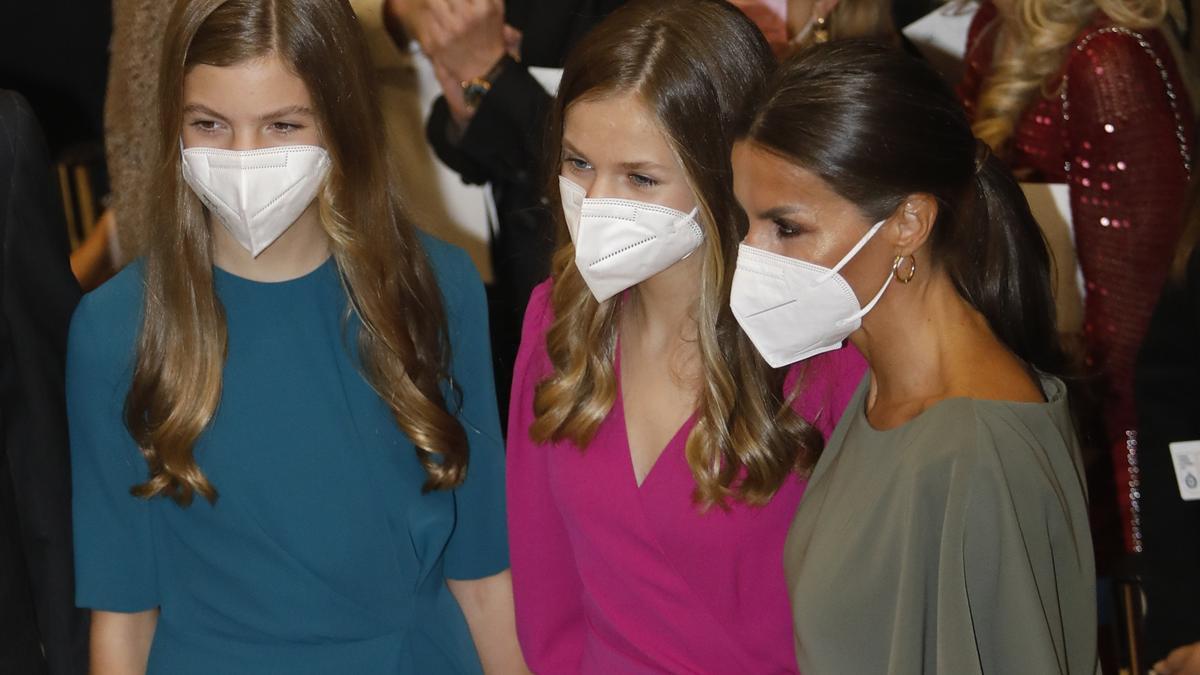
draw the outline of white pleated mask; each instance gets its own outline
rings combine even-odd
[[[330,169],[331,161],[327,150],[316,146],[294,145],[242,151],[197,147],[182,149],[182,169],[184,179],[210,211],[216,215],[230,233],[252,256],[257,257],[292,225],[314,200]]]
[[[839,348],[847,337],[861,326],[861,319],[878,303],[894,277],[890,275],[873,299],[864,307],[860,306],[857,296],[840,272],[882,227],[885,221],[880,221],[831,269],[741,244],[731,289],[730,308],[746,335],[770,366],[778,368]]]
[[[620,199],[592,199],[586,197],[586,190],[560,175],[560,192],[565,219],[575,248],[575,260],[578,270],[597,300],[601,302],[655,275],[687,257],[699,247],[705,235],[696,219],[698,207],[689,213],[650,203]]]

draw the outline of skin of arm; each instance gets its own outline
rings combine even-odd
[[[92,675],[142,675],[146,672],[149,654],[158,619],[158,608],[134,613],[99,611],[92,611],[90,635],[90,671]]]
[[[474,580],[447,580],[447,586],[461,607],[480,658],[485,673],[492,675],[526,674],[530,672],[526,666],[517,640],[514,603],[511,573],[508,569],[498,574]]]

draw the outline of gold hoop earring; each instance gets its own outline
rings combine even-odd
[[[813,38],[815,43],[819,44],[828,42],[830,39],[830,32],[828,28],[826,17],[820,16],[815,19],[815,26],[813,34]]]
[[[915,276],[917,269],[917,265],[914,256],[897,255],[894,260],[892,271],[896,280],[902,284],[909,284]],[[900,271],[903,263],[906,258],[909,260],[910,266],[906,275],[902,276]]]

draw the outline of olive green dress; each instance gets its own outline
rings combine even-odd
[[[869,425],[864,409],[869,379],[864,379],[816,467],[787,539],[785,562],[795,621],[795,639],[799,669],[807,675],[943,673],[955,675],[975,673],[1029,674],[1097,672],[1095,569],[1082,474],[1063,383],[1055,378],[1041,380],[1047,403],[1020,403],[959,398],[943,400],[899,428],[879,432]]]

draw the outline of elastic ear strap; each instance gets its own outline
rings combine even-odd
[[[839,272],[853,257],[859,253],[883,226],[886,220],[881,220],[874,225],[868,232],[832,269],[830,276]]]
[[[841,325],[860,319],[871,311],[881,299],[895,276],[894,274],[889,274],[883,285],[869,303],[857,312],[849,317],[838,322]]]

